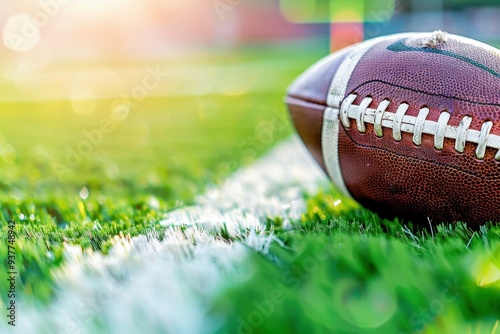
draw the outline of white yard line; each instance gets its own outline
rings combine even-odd
[[[247,168],[242,169],[229,178],[221,187],[209,189],[205,194],[198,197],[196,206],[181,209],[171,212],[167,218],[162,223],[166,225],[190,225],[194,224],[211,228],[221,228],[225,223],[230,235],[235,236],[244,228],[253,229],[258,231],[264,228],[263,220],[267,217],[283,217],[287,226],[291,219],[298,219],[305,210],[305,203],[303,199],[304,192],[314,192],[320,184],[327,182],[324,174],[313,160],[298,138],[294,137],[275,148],[255,164]]]
[[[209,333],[217,329],[221,320],[208,315],[208,309],[221,288],[226,287],[228,282],[244,280],[249,274],[243,266],[249,247],[265,253],[272,242],[281,242],[272,236],[258,235],[264,229],[266,217],[284,217],[286,225],[305,211],[304,192],[315,192],[320,185],[327,183],[324,175],[315,164],[298,139],[295,137],[279,145],[255,164],[237,172],[220,187],[211,189],[197,199],[197,205],[171,212],[162,224],[171,226],[161,242],[153,235],[134,238],[116,237],[113,248],[107,256],[91,252],[83,254],[79,247],[67,246],[67,264],[56,273],[57,297],[49,307],[19,304],[20,314],[15,333],[180,333]],[[225,225],[231,236],[240,235],[243,241],[230,244],[214,235]],[[5,332],[0,324],[0,332]],[[243,235],[246,230],[252,231]]]

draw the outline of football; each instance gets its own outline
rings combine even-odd
[[[500,50],[472,39],[437,31],[430,33],[408,33],[385,36],[362,42],[331,54],[311,67],[289,87],[286,99],[288,109],[296,129],[311,154],[341,192],[382,216],[395,216],[438,223],[462,221],[475,228],[488,221],[500,222]]]

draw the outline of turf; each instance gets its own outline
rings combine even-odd
[[[1,240],[7,240],[7,221],[15,219],[17,236],[18,298],[42,308],[52,302],[56,293],[54,273],[67,264],[64,250],[71,244],[106,256],[115,246],[114,237],[126,238],[154,234],[159,240],[170,227],[160,224],[171,210],[193,204],[196,196],[211,186],[220,184],[238,169],[249,165],[293,132],[282,104],[285,87],[304,69],[328,51],[313,44],[307,48],[292,45],[279,49],[253,49],[231,56],[215,55],[164,64],[173,71],[171,80],[160,90],[140,103],[74,167],[60,169],[68,157],[68,148],[76,149],[85,137],[85,131],[97,129],[103,118],[112,118],[115,99],[106,96],[96,101],[96,112],[89,114],[73,113],[71,101],[63,99],[42,102],[25,97],[22,102],[1,102],[3,117],[0,129],[0,198],[2,218]],[[285,217],[266,217],[266,230],[261,233],[277,240],[268,251],[249,249],[240,270],[253,273],[247,280],[228,280],[210,303],[210,316],[221,320],[216,332],[270,333],[275,332],[300,333],[499,333],[500,305],[500,227],[490,224],[475,232],[460,224],[422,229],[408,222],[383,220],[343,198],[332,188],[325,188],[317,194],[300,189],[308,208],[286,229],[283,224]],[[174,69],[187,66],[212,68],[221,85],[198,95],[182,91]],[[251,230],[234,236],[221,228],[209,231],[227,244],[242,244]],[[0,290],[7,291],[6,270],[0,272]],[[6,263],[6,242],[0,244],[0,259]],[[147,64],[120,64],[141,70]],[[2,293],[2,303],[8,302],[6,294]]]
[[[251,258],[254,275],[245,283],[227,290],[214,306],[213,313],[226,318],[222,334],[236,331],[258,333],[284,332],[345,333],[497,333],[500,313],[500,228],[491,224],[478,232],[472,231],[462,224],[453,226],[439,225],[431,230],[408,226],[397,221],[382,220],[371,213],[344,200],[340,210],[334,203],[340,197],[333,188],[309,199],[309,209],[291,230],[285,231],[271,224],[270,228],[285,245],[275,244],[267,254],[254,253]],[[230,300],[244,300],[244,303],[231,303]]]
[[[112,237],[119,234],[136,236],[161,227],[157,224],[169,210],[187,205],[207,186],[220,183],[237,169],[250,163],[292,132],[282,102],[287,85],[309,64],[327,50],[315,44],[316,54],[291,48],[252,50],[227,56],[223,54],[207,55],[185,59],[174,59],[159,65],[173,72],[165,85],[132,108],[125,120],[114,120],[114,129],[83,154],[78,153],[79,144],[89,140],[84,133],[100,129],[103,118],[113,120],[116,98],[103,98],[88,102],[96,104],[95,112],[88,114],[74,113],[72,100],[41,101],[29,95],[20,95],[21,101],[0,103],[3,118],[0,130],[1,157],[0,162],[0,197],[2,220],[1,240],[7,237],[7,221],[15,219],[20,278],[19,291],[21,297],[47,301],[51,295],[51,270],[63,264],[62,247],[66,242],[106,253]],[[214,90],[199,96],[186,94],[178,88],[184,72],[192,67],[207,68],[216,80]],[[158,63],[120,63],[116,71],[134,69],[139,72]],[[55,73],[72,71],[84,65],[62,63],[53,69]],[[0,271],[2,292],[7,286],[7,271]],[[2,262],[7,258],[6,242],[0,245]],[[246,84],[238,89],[232,85],[235,78]],[[261,89],[259,80],[266,84],[267,89]],[[12,95],[21,94],[12,87]],[[7,295],[2,293],[2,300],[6,302]],[[84,66],[92,70],[93,63]],[[131,88],[124,88],[126,94]]]

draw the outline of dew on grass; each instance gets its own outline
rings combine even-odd
[[[88,198],[89,194],[89,189],[87,187],[83,187],[80,191],[79,194],[80,198],[82,198],[84,200]]]
[[[156,197],[152,196],[150,197],[149,197],[147,202],[149,206],[153,209],[154,209],[158,210],[160,207],[160,203],[158,199]]]
[[[97,221],[94,221],[93,228],[91,229],[96,230],[101,230],[102,228],[101,224]]]

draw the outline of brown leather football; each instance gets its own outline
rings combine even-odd
[[[359,43],[330,55],[311,67],[290,86],[286,100],[294,124],[303,141],[320,166],[326,171],[338,189],[364,206],[384,216],[408,217],[412,220],[429,219],[434,223],[463,221],[474,227],[489,221],[500,222],[500,50],[474,40],[438,31],[433,33],[409,33],[386,36]]]

